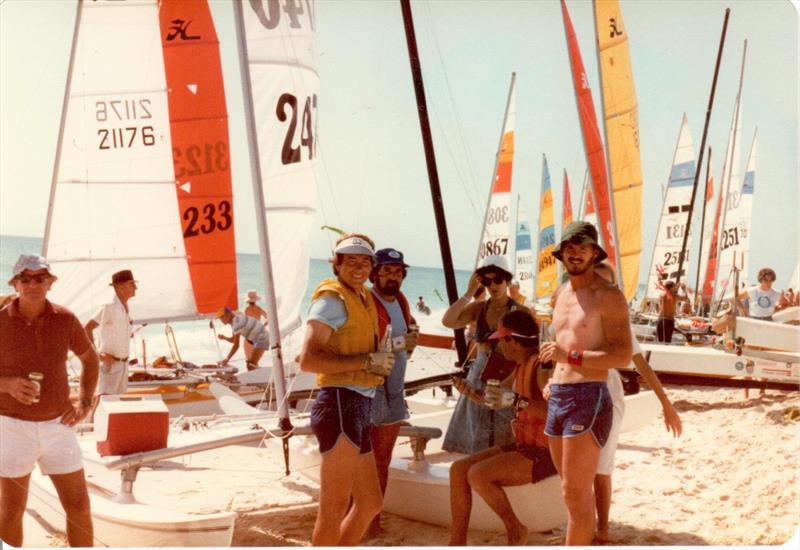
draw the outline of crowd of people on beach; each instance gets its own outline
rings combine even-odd
[[[516,517],[503,488],[534,483],[557,474],[568,514],[565,545],[608,543],[614,455],[624,408],[623,384],[617,369],[633,364],[661,402],[666,430],[680,437],[682,422],[633,337],[628,306],[592,224],[573,221],[552,253],[569,277],[553,294],[551,316],[539,317],[514,296],[512,274],[503,256],[485,256],[470,278],[465,294],[446,309],[441,322],[450,329],[467,328],[476,352],[463,373],[451,378],[460,395],[444,438],[443,450],[465,455],[450,466],[451,545],[466,545],[473,491],[503,520],[509,545],[525,545],[529,529]],[[310,416],[321,454],[319,508],[310,542],[319,546],[357,545],[367,534],[377,534],[392,453],[401,427],[410,418],[404,395],[406,363],[417,345],[419,329],[401,287],[410,270],[402,252],[393,248],[376,249],[369,236],[352,233],[337,240],[331,260],[333,276],[320,282],[312,295],[299,362],[301,370],[315,374],[319,389]],[[45,257],[23,254],[14,266],[9,283],[17,293],[0,311],[0,539],[16,547],[22,544],[22,521],[31,473],[36,463],[53,480],[67,516],[67,539],[71,546],[91,546],[93,542],[89,499],[81,456],[73,427],[92,413],[100,395],[125,393],[132,325],[127,304],[139,287],[130,269],[112,274],[113,297],[83,326],[72,312],[46,299],[56,279]],[[269,343],[264,310],[256,303],[261,297],[249,290],[244,313],[223,307],[215,317],[232,328],[232,336],[218,336],[233,344],[223,363],[230,361],[244,338],[248,370],[256,368]],[[775,272],[767,267],[758,273],[759,285],[736,296],[748,302],[750,316],[768,320],[776,309],[797,303],[797,294],[772,290]],[[71,402],[64,364],[70,351],[81,361],[79,399]],[[666,321],[675,304],[675,288],[668,287],[660,307]],[[658,330],[667,341],[672,330],[666,322]],[[425,314],[421,296],[414,309]]]

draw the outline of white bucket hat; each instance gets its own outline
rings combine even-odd
[[[508,276],[509,280],[513,278],[513,274],[512,274],[505,256],[495,255],[491,255],[482,259],[479,263],[476,269],[476,273],[490,268],[495,268],[505,272]]]
[[[49,264],[43,256],[35,255],[21,254],[12,269],[12,276],[8,281],[9,286],[14,286],[14,280],[25,271],[38,271],[43,269],[47,270],[48,275],[55,281],[57,278],[52,272]]]

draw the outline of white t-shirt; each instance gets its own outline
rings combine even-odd
[[[111,302],[100,307],[92,318],[98,325],[99,331],[99,352],[109,354],[121,359],[127,358],[129,353],[132,324],[128,313],[116,294]]]
[[[774,289],[762,290],[759,286],[755,286],[748,291],[749,307],[749,315],[752,317],[768,317],[773,314],[776,306],[779,302],[781,294]]]

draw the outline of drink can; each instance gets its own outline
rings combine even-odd
[[[39,395],[41,391],[41,382],[43,381],[44,377],[43,373],[39,372],[30,372],[28,375],[28,379],[36,385],[37,389],[37,396],[33,399],[32,403],[39,403]]]

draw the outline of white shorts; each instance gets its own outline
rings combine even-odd
[[[619,437],[620,429],[625,410],[624,397],[624,389],[622,383],[621,377],[616,369],[609,369],[607,383],[613,406],[613,417],[612,424],[607,441],[601,451],[597,468],[596,473],[603,475],[611,475],[613,471],[615,454]]]
[[[0,477],[17,478],[29,475],[37,462],[42,473],[47,475],[72,473],[81,470],[83,466],[82,454],[75,433],[75,428],[61,424],[60,418],[44,421],[28,421],[0,415]]]
[[[126,393],[128,385],[128,371],[127,364],[123,361],[108,361],[101,359],[100,364],[97,388],[95,393],[99,395],[117,395]]]

